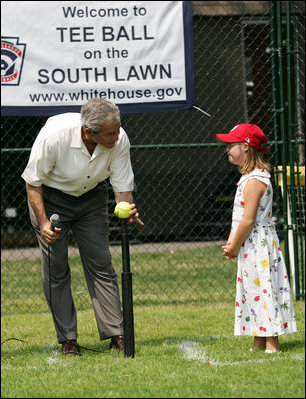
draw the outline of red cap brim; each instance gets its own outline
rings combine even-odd
[[[224,142],[228,142],[230,143],[237,142],[241,142],[241,139],[239,139],[233,135],[229,133],[227,134],[215,134],[218,139]]]
[[[248,143],[244,140],[242,140],[234,135],[230,133],[226,134],[215,134],[215,135],[220,141],[228,143],[243,142],[244,142],[249,145],[250,145],[256,149],[258,151],[264,154],[268,154],[271,152],[267,149],[257,149],[255,146]]]

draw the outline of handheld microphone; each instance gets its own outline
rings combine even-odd
[[[57,214],[55,213],[51,215],[50,219],[51,227],[51,228],[53,232],[55,227],[59,227],[60,220],[60,216]]]

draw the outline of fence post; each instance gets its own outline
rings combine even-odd
[[[291,266],[293,291],[296,299],[299,299],[299,259],[298,252],[297,219],[296,207],[295,184],[295,170],[294,165],[295,151],[295,147],[292,141],[293,133],[293,127],[295,132],[296,125],[293,121],[293,100],[292,74],[291,69],[292,65],[291,60],[292,56],[291,43],[291,2],[287,1],[285,2],[286,22],[286,37],[285,41],[286,49],[287,86],[288,98],[287,116],[288,142],[290,173],[290,200],[287,201],[288,207],[288,233],[289,255]]]
[[[293,100],[294,98],[293,116],[295,128],[295,135],[294,135],[296,154],[296,162],[297,170],[301,171],[300,164],[305,165],[305,161],[303,148],[299,145],[300,140],[299,113],[299,108],[300,106],[299,101],[298,78],[298,61],[297,38],[296,30],[297,28],[297,22],[295,8],[295,2],[289,3],[291,5],[292,25],[292,39],[293,69],[294,78],[293,83]],[[299,246],[300,247],[298,263],[299,269],[299,280],[300,288],[297,299],[305,299],[304,271],[305,265],[304,259],[305,249],[304,245],[305,241],[305,225],[303,207],[304,200],[301,191],[301,185],[305,185],[305,168],[304,170],[304,177],[302,178],[299,172],[296,176],[297,184],[296,196],[297,194],[297,200],[299,205],[297,209],[298,211],[299,217],[297,217],[297,231]]]
[[[284,222],[284,256],[289,278],[290,280],[290,263],[288,245],[288,222],[287,199],[287,178],[286,174],[287,156],[286,148],[287,138],[285,134],[284,100],[284,84],[283,67],[282,28],[281,1],[277,1],[275,2],[271,2],[271,42],[272,52],[273,56],[272,60],[274,59],[272,74],[275,79],[274,87],[275,91],[273,98],[274,102],[272,112],[274,124],[276,124],[275,129],[277,135],[279,129],[280,131],[281,145],[281,161],[282,167],[281,169],[283,210]]]

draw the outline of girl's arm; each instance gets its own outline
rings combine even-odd
[[[224,256],[229,259],[237,257],[238,254],[243,243],[250,234],[252,230],[254,225],[259,204],[261,198],[265,192],[267,187],[264,183],[256,179],[251,179],[246,185],[244,191],[244,211],[242,219],[240,222],[235,235],[231,241],[223,248]]]
[[[223,251],[225,251],[225,250],[229,244],[231,244],[233,237],[233,233],[231,228],[231,230],[229,236],[225,245],[223,246],[222,247]],[[229,259],[231,258],[225,255],[227,259]]]
[[[233,236],[232,228],[231,230],[229,236],[227,240],[227,244],[225,245],[227,245],[232,242]]]

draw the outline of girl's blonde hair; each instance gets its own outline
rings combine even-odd
[[[263,159],[263,154],[255,150],[253,147],[249,146],[249,150],[248,151],[245,159],[243,163],[239,168],[239,172],[242,174],[247,174],[254,170],[255,169],[265,169],[269,172],[270,172],[271,168],[270,164]]]

